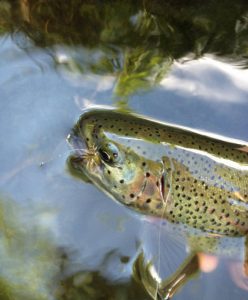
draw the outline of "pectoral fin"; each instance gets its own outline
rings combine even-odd
[[[144,254],[145,253],[141,252],[135,261],[133,267],[133,276],[134,278],[138,283],[142,285],[142,286],[152,298],[153,299],[157,299],[158,282],[157,278],[154,275],[153,269],[153,264],[150,262],[146,262],[145,259]]]
[[[153,299],[167,300],[171,299],[174,295],[192,276],[197,274],[199,270],[199,265],[198,258],[197,254],[192,254],[188,256],[176,272],[166,279],[161,282],[159,277],[154,268],[153,264],[150,262],[145,262],[143,251],[138,257],[135,262],[133,266],[133,275],[136,281],[140,283],[146,290]]]
[[[182,264],[177,271],[168,278],[161,283],[159,289],[158,293],[160,297],[160,299],[167,300],[171,299],[176,292],[189,280],[192,276],[197,274],[199,270],[199,265],[198,258],[197,254],[190,254],[185,260]]]

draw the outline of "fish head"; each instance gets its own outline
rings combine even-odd
[[[108,194],[112,195],[112,197],[125,204],[129,204],[133,197],[131,196],[139,194],[144,183],[145,177],[144,173],[141,168],[138,167],[140,158],[132,151],[126,147],[106,137],[101,134],[101,138],[89,140],[87,142],[87,147],[82,154],[73,156],[70,161],[74,168],[88,178],[88,180]],[[128,191],[130,197],[126,196]]]
[[[84,117],[78,123],[74,132],[76,140],[83,140],[86,147],[82,152],[75,155],[70,161],[74,168],[81,172],[82,176],[86,176],[88,180],[120,203],[130,206],[137,210],[144,210],[148,206],[145,204],[150,202],[152,197],[161,200],[161,177],[163,173],[163,166],[161,162],[155,162],[141,155],[134,150],[131,145],[132,141],[131,137],[122,137],[118,136],[109,130],[109,126],[105,126],[103,119],[100,124]]]

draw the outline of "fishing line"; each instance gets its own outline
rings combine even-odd
[[[71,150],[67,149],[55,155],[53,154],[57,152],[57,150],[61,148],[61,145],[66,145],[66,143],[62,142],[56,146],[54,151],[52,151],[52,154],[48,155],[49,154],[44,155],[47,157],[48,156],[52,158],[48,159],[43,159],[41,158],[42,154],[40,153],[30,157],[27,159],[23,161],[18,165],[13,168],[13,169],[8,171],[8,173],[0,177],[1,185],[4,183],[4,184],[12,178],[16,176],[20,172],[26,168],[32,166],[37,166],[37,165],[42,168],[43,167],[47,164],[52,162],[57,159],[61,158],[63,156],[68,153],[73,153],[77,151],[80,152],[80,156],[78,152],[78,156],[80,157],[85,154],[87,150],[82,148],[72,149]]]
[[[169,183],[170,181],[170,186],[165,200],[164,203],[164,207],[162,213],[161,218],[162,220],[164,216],[166,211],[168,201],[171,193],[172,183],[172,175],[174,170],[174,166],[172,161],[170,157],[170,168],[171,166],[170,178]],[[161,260],[161,241],[162,227],[162,223],[161,221],[159,226],[158,241],[158,274],[160,278]],[[155,293],[155,300],[157,300],[160,282],[157,281]],[[163,171],[164,172],[165,172],[164,168]],[[163,165],[164,167],[164,162]]]
[[[70,146],[72,146],[69,141],[70,140],[72,136],[70,132],[66,138],[66,140],[60,143],[56,146],[50,157],[51,157],[50,159],[46,160],[44,160],[39,163],[40,167],[43,167],[44,165],[53,161],[60,158],[66,154],[70,153],[74,153],[80,157],[83,155],[87,154],[87,149],[79,147],[82,145],[82,142],[80,146],[80,143],[82,140],[78,137],[73,136],[73,140],[76,145],[74,146],[79,146],[78,148],[69,149],[65,149],[64,152],[61,148],[65,147],[65,145],[72,147]],[[58,150],[62,150],[61,152],[55,155],[54,155]],[[79,131],[81,135],[81,129],[79,126]],[[65,142],[66,141],[66,144]]]
[[[66,154],[71,153],[76,153],[74,152],[79,151],[83,153],[78,156],[80,157],[85,154],[87,154],[87,150],[80,148],[77,149],[67,150],[65,152],[57,154],[55,157],[53,157],[50,159],[43,161],[41,161],[39,165],[42,167],[43,166],[46,164],[51,162],[55,160],[60,158]]]

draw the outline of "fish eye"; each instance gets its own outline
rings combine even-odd
[[[98,151],[101,158],[101,159],[107,163],[111,164],[112,163],[116,163],[118,162],[120,157],[118,148],[117,147],[117,146],[111,143],[107,143],[99,148]]]
[[[101,148],[100,147],[99,152],[101,159],[102,159],[106,162],[109,162],[110,161],[110,157],[108,153]]]

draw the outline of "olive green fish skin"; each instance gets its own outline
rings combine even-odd
[[[75,126],[73,135],[85,141],[88,149],[91,149],[91,155],[78,160],[75,167],[81,171],[98,187],[118,201],[144,214],[165,218],[171,222],[178,223],[213,234],[229,236],[244,236],[248,233],[248,153],[241,149],[247,149],[247,145],[242,145],[219,140],[179,128],[170,126],[130,114],[125,114],[114,111],[94,110],[83,115]]]

